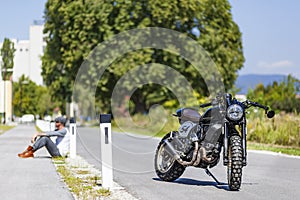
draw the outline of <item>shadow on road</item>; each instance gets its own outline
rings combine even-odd
[[[180,178],[172,182],[169,183],[183,184],[186,185],[204,186],[213,186],[219,189],[221,189],[229,191],[229,188],[227,183],[220,182],[220,184],[215,183],[217,182],[211,181],[201,181],[193,179],[185,178]],[[153,180],[157,181],[161,181],[164,182],[161,179],[157,178],[153,178]]]
[[[37,159],[52,159],[52,157],[50,156],[35,156],[32,158]]]

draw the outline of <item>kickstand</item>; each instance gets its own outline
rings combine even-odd
[[[213,174],[206,168],[205,170],[206,174],[210,176],[215,180],[218,185],[222,185],[221,184]]]

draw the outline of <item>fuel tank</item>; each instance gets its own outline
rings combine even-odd
[[[221,114],[221,111],[219,107],[212,107],[205,111],[200,119],[200,123],[201,122],[205,125],[209,125],[211,123],[215,122],[222,121],[222,117],[223,118]]]

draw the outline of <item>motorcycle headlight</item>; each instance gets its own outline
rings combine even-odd
[[[241,119],[243,115],[243,109],[240,105],[234,104],[232,105],[230,105],[227,110],[227,117],[231,120],[237,121]]]

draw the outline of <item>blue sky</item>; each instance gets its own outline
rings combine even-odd
[[[246,61],[243,68],[240,72],[240,74],[258,73],[259,74],[291,74],[300,79],[300,11],[300,0],[294,0],[229,0],[232,6],[232,12],[234,21],[239,25],[243,40],[244,54]]]
[[[242,33],[244,53],[246,60],[243,69],[238,73],[243,74],[291,74],[300,79],[300,0],[294,0],[228,0],[232,6],[232,12],[234,20],[239,26]],[[41,20],[43,16],[44,6],[46,0],[0,0],[1,9],[0,16],[0,42],[4,37],[22,39],[29,39],[29,27],[33,22],[33,20]]]
[[[44,7],[46,0],[0,0],[0,5],[1,9],[0,14],[0,41],[2,42],[5,37],[9,38],[13,38],[21,40],[25,39],[29,39],[29,26],[32,25],[34,20],[43,20],[43,15]]]

